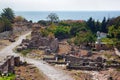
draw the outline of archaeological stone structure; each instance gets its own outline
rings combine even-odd
[[[5,57],[7,58],[1,59],[0,64],[0,74],[14,73],[14,67],[19,65],[17,64],[20,64],[20,57],[9,56]]]
[[[44,50],[46,53],[55,52],[57,51],[59,47],[58,40],[57,38],[53,38],[45,37],[41,36],[41,33],[39,31],[41,27],[37,25],[35,27],[34,25],[33,31],[31,33],[31,39],[30,40],[28,39],[24,39],[21,44],[17,49],[19,51],[25,49],[37,49]]]
[[[89,70],[100,70],[106,67],[105,66],[104,64],[106,60],[100,57],[98,57],[95,59],[90,59],[87,57],[81,58],[83,57],[76,58],[78,57],[70,56],[66,56],[66,60],[68,64],[67,63],[67,68],[72,69],[76,69]]]

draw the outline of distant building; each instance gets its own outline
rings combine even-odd
[[[107,37],[107,33],[100,32],[100,37],[102,38],[106,38]]]

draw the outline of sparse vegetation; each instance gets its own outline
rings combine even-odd
[[[113,56],[110,54],[104,54],[104,56],[108,59],[109,59]]]
[[[24,56],[25,56],[33,50],[29,49],[25,49],[27,50],[22,50],[20,53]]]
[[[0,77],[0,80],[15,80],[15,74],[13,74],[9,73],[8,76],[4,76]]]
[[[18,67],[15,68],[15,72],[17,76],[18,73],[19,75],[18,79],[20,76],[20,78],[24,78],[25,80],[29,80],[33,79],[37,80],[41,79],[39,80],[48,80],[46,76],[45,76],[43,72],[42,74],[42,72],[37,69],[39,68],[37,68],[31,64],[26,64],[28,65],[23,66],[25,65],[22,65]],[[20,70],[20,75],[19,73]]]

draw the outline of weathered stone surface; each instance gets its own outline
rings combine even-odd
[[[14,61],[15,66],[20,66],[20,57],[16,57],[15,56]]]
[[[88,70],[98,70],[103,69],[104,65],[105,67],[104,63],[104,59],[100,57],[99,57],[95,59],[90,59],[86,57],[87,58],[84,57],[85,58],[80,57],[82,58],[78,58],[73,56],[66,56],[66,60],[68,63],[67,68],[73,69],[77,69]]]
[[[5,59],[0,62],[0,74],[14,73],[14,68],[16,64],[15,62],[16,60],[14,56],[7,56]],[[19,61],[16,62],[19,63]]]
[[[53,40],[50,45],[50,49],[54,52],[56,52],[58,50],[59,46],[57,38]]]
[[[17,51],[21,51],[22,49],[21,45],[20,47],[19,45],[16,49]]]
[[[57,38],[56,38],[42,37],[40,33],[36,31],[33,31],[31,34],[31,40],[25,39],[27,40],[24,39],[21,44],[20,47],[17,48],[17,51],[24,50],[25,49],[29,49],[27,48],[32,49],[38,49],[45,50],[47,52],[49,49],[49,52],[56,52],[58,50],[59,46]]]

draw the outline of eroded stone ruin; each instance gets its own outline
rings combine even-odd
[[[20,45],[21,46],[17,47],[17,50],[20,51],[26,49],[38,49],[43,50],[47,53],[56,52],[57,51],[59,47],[58,40],[57,38],[53,38],[45,37],[41,36],[41,33],[39,31],[41,27],[39,25],[35,25],[33,28],[33,31],[31,33],[31,39],[30,40],[28,39],[24,39]]]
[[[14,73],[14,68],[15,66],[19,66],[20,64],[20,57],[9,56],[5,57],[7,58],[1,59],[0,64],[0,74]]]
[[[81,58],[83,57],[78,58],[73,56],[66,56],[66,60],[68,64],[67,63],[67,68],[72,69],[76,69],[89,70],[100,70],[106,67],[105,66],[104,64],[106,60],[100,57],[98,57],[95,59],[91,59],[87,57]]]

